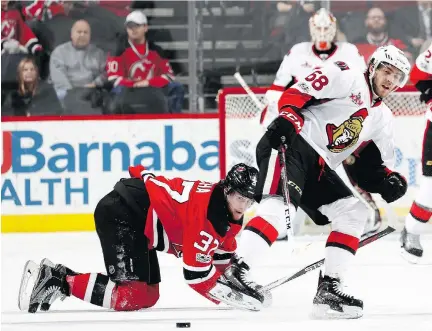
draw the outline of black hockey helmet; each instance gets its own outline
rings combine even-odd
[[[233,166],[228,173],[226,177],[222,182],[223,186],[228,190],[228,193],[235,191],[239,193],[245,197],[250,199],[254,199],[254,195],[259,173],[257,169],[253,167],[247,165],[243,163],[240,163]]]

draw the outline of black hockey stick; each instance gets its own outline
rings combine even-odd
[[[286,140],[285,136],[281,136],[281,144],[278,149],[278,153],[281,170],[282,188],[282,192],[285,202],[286,206],[285,215],[285,220],[287,228],[289,239],[292,240],[293,234],[291,220],[289,207],[290,203],[289,188],[289,182],[287,174],[286,163],[286,143],[285,145]]]
[[[285,277],[272,282],[264,286],[263,290],[269,291],[286,283],[320,267],[324,264],[325,258],[318,261],[307,266],[294,274],[294,275]],[[389,226],[387,228],[369,237],[364,239],[359,242],[359,248],[369,244],[395,231],[395,229]]]

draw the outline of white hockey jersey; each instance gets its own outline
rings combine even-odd
[[[265,96],[266,102],[268,106],[261,118],[261,123],[265,129],[278,115],[277,102],[288,84],[293,80],[300,80],[310,73],[314,69],[324,66],[326,62],[331,61],[331,62],[342,61],[346,63],[351,67],[357,67],[361,71],[366,69],[364,59],[359,53],[355,45],[345,42],[336,42],[336,49],[329,55],[324,54],[322,55],[317,54],[312,42],[303,42],[293,46],[289,53],[285,56],[277,72],[273,84],[267,92]]]
[[[300,110],[304,117],[304,124],[300,134],[316,151],[333,170],[338,166],[365,141],[373,140],[380,151],[382,159],[387,167],[391,168],[394,161],[393,116],[389,108],[382,101],[372,102],[373,93],[370,88],[369,79],[361,70],[349,67],[343,62],[325,64],[323,68],[316,70],[284,92],[279,101],[279,110],[289,105],[304,109]]]

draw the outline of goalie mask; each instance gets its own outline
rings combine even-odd
[[[320,8],[309,20],[309,24],[312,41],[318,50],[326,50],[330,48],[332,43],[335,38],[337,29],[336,24],[336,19],[330,12],[323,8]]]
[[[369,78],[374,93],[377,94],[374,87],[373,80],[377,70],[384,70],[386,73],[386,77],[391,83],[397,87],[403,87],[408,81],[411,68],[409,61],[402,51],[396,47],[392,45],[380,47],[373,53],[369,61]]]

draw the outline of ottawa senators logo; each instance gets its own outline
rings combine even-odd
[[[344,121],[341,125],[337,126],[333,124],[327,124],[326,129],[329,145],[328,143],[327,147],[330,151],[334,153],[340,153],[357,143],[361,131],[363,127],[363,123],[367,116],[368,116],[368,112],[366,108],[364,108],[351,115],[349,119]]]

